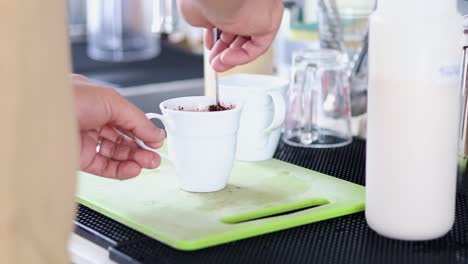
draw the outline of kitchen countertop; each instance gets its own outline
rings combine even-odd
[[[109,255],[114,262],[121,263],[317,263],[461,263],[468,263],[468,194],[459,193],[457,197],[457,214],[454,229],[446,236],[437,240],[421,242],[407,242],[391,240],[379,236],[367,227],[363,213],[343,217],[273,233],[215,247],[192,252],[181,252],[168,247],[131,229],[85,207],[80,206],[75,223],[77,236],[72,236],[70,247],[74,263],[112,263],[105,257]],[[155,59],[142,62],[118,64],[95,62],[85,56],[85,44],[75,44],[72,49],[73,53],[74,71],[88,76],[95,80],[110,84],[144,111],[158,111],[157,103],[167,97],[201,94],[203,90],[203,60],[201,56],[193,55],[164,44],[162,54]],[[276,158],[363,185],[365,177],[365,141],[356,137],[352,145],[336,149],[309,149],[295,148],[280,144],[276,154]]]
[[[364,212],[286,230],[193,252],[184,252],[173,249],[122,225],[85,207],[80,207],[75,224],[77,233],[109,249],[111,259],[118,263],[286,263],[396,263],[400,264],[411,263],[468,263],[468,195],[460,193],[457,197],[457,212],[455,226],[448,235],[436,240],[420,242],[408,242],[392,240],[381,237],[367,227]],[[365,158],[365,140],[355,138],[353,143],[346,147],[334,149],[311,149],[295,148],[281,143],[275,155],[276,158],[360,184],[364,184]]]

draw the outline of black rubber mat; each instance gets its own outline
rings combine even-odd
[[[386,239],[376,234],[367,227],[363,213],[356,214],[261,236],[193,252],[184,252],[173,249],[91,210],[83,206],[79,208],[76,224],[78,233],[104,246],[110,247],[110,257],[118,263],[395,263],[399,264],[440,263],[468,263],[468,197],[459,193],[457,200],[457,212],[455,225],[452,231],[441,239],[424,242],[406,242]],[[281,144],[277,151],[276,158],[360,184],[364,184],[365,154],[365,141],[356,138],[350,146],[337,149],[309,149],[295,148]]]

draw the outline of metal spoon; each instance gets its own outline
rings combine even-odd
[[[219,93],[219,79],[218,74],[215,70],[214,75],[215,80],[216,96],[216,105],[219,106],[220,106]],[[216,27],[212,29],[213,37],[213,46],[214,48],[214,44],[217,42],[218,38],[218,31]]]

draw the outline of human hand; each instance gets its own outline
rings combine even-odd
[[[111,88],[103,87],[91,83],[86,77],[79,75],[71,75],[75,94],[75,102],[80,131],[80,169],[91,174],[123,180],[137,176],[142,168],[153,169],[160,165],[160,157],[155,153],[139,148],[134,141],[133,137],[137,137],[153,148],[158,148],[162,146],[165,135],[164,131],[154,126],[146,117],[144,113]]]
[[[194,26],[203,27],[207,29],[205,33],[205,45],[211,52],[209,60],[214,70],[218,72],[224,72],[238,65],[249,63],[267,51],[274,39],[280,25],[284,8],[281,0],[257,0],[253,1],[245,0],[179,0],[179,9],[186,21]],[[222,32],[219,35],[219,39],[213,46],[213,40],[212,29],[216,27]]]

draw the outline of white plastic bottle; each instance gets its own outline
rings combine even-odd
[[[453,226],[455,207],[458,117],[460,100],[459,95],[459,67],[461,60],[462,19],[457,12],[455,0],[379,0],[377,9],[370,19],[368,126],[366,182],[367,193],[366,218],[370,227],[381,235],[392,238],[406,240],[423,240],[437,238],[447,233]]]

